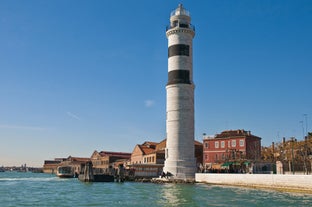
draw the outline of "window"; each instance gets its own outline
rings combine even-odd
[[[172,27],[176,27],[178,25],[178,21],[176,20],[177,21],[173,21]]]
[[[205,142],[205,148],[209,148],[209,143],[207,142]]]
[[[217,141],[215,141],[215,148],[219,148],[219,142]]]
[[[225,148],[225,141],[221,141],[221,148]]]
[[[236,140],[232,140],[232,147],[236,147]]]
[[[242,148],[244,145],[244,140],[240,140],[239,143],[239,144]]]
[[[184,28],[188,28],[189,27],[188,24],[179,24],[180,27]]]

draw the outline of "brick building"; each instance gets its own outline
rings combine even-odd
[[[131,153],[123,152],[117,152],[105,151],[101,151],[99,152],[95,150],[91,156],[91,160],[93,165],[94,171],[96,173],[106,173],[108,172],[115,167],[115,162],[119,161],[118,162],[118,164],[120,164],[126,162],[130,159],[131,155]]]
[[[161,173],[163,169],[165,158],[165,151],[167,138],[158,143],[156,142],[147,141],[142,144],[137,144],[134,149],[131,156],[131,163],[129,166],[130,168],[135,170],[135,176],[140,177],[158,177]],[[202,143],[195,140],[194,143],[195,156],[197,163],[197,167],[202,163],[203,151],[203,147]]]
[[[137,144],[134,149],[131,155],[131,164],[137,164],[150,163],[154,163],[156,162],[156,158],[154,154],[153,153],[155,152],[156,146],[159,143],[147,141],[142,144]]]
[[[228,130],[216,135],[213,137],[205,136],[203,140],[203,163],[206,168],[210,166],[210,167],[214,164],[222,164],[231,162],[246,161],[253,161],[261,159],[261,138],[254,135],[252,135],[250,131],[240,130]]]
[[[61,165],[59,164],[67,159],[65,158],[56,158],[53,160],[44,160],[43,171],[44,173],[55,174],[58,166]]]

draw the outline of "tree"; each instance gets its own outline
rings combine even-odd
[[[268,147],[261,147],[261,159],[264,161],[271,162],[280,161],[286,164],[286,169],[288,168],[291,172],[295,167],[297,171],[298,170],[303,171],[307,174],[312,171],[312,133],[309,131],[309,138],[302,141],[297,141],[294,137],[284,142],[274,144]]]

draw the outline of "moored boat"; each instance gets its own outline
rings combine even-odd
[[[57,170],[56,175],[61,178],[74,178],[75,176],[74,168],[71,166],[60,166],[56,168],[58,169]]]

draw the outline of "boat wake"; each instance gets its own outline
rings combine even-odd
[[[61,180],[56,177],[40,178],[32,177],[28,177],[30,178],[0,178],[0,182],[15,181],[13,182],[19,181],[23,181],[38,182],[45,182],[54,181]]]

